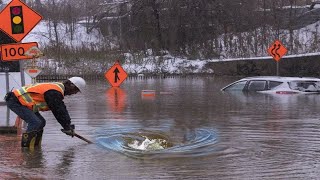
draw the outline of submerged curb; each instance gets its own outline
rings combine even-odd
[[[17,134],[17,128],[13,126],[0,126],[0,134]]]

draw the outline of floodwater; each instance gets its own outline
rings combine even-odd
[[[106,81],[96,81],[88,82],[88,87],[86,92],[72,96],[66,97],[65,102],[75,125],[77,133],[91,140],[95,144],[89,144],[75,137],[71,138],[60,132],[61,127],[49,111],[42,114],[48,120],[44,131],[42,147],[32,151],[21,149],[19,137],[12,135],[0,135],[0,179],[118,179],[122,180],[135,179],[193,179],[319,179],[320,175],[320,100],[320,95],[269,95],[259,94],[225,93],[219,92],[221,88],[239,77],[203,77],[198,78],[137,79],[128,79],[118,88],[110,88]],[[142,94],[142,90],[156,90],[148,94]]]

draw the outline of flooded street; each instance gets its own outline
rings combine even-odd
[[[221,93],[220,88],[239,78],[235,77],[200,77],[198,78],[136,79],[128,79],[118,88],[111,88],[106,81],[94,81],[88,82],[87,91],[81,94],[66,97],[65,101],[77,133],[91,140],[95,144],[89,144],[75,137],[71,138],[60,131],[61,127],[50,111],[41,114],[48,120],[43,135],[42,147],[33,151],[21,150],[19,137],[12,135],[0,135],[0,179],[147,179],[253,179],[318,179],[320,175],[320,95],[277,95],[230,93]],[[154,94],[142,94],[142,90],[155,90]],[[10,122],[14,123],[15,117],[11,117]],[[141,143],[147,143],[149,150]]]

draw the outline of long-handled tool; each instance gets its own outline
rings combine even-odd
[[[74,137],[75,136],[84,141],[90,144],[93,144],[93,142],[81,136],[76,133],[74,133]]]
[[[90,144],[93,144],[93,142],[81,136],[74,132],[75,127],[72,123],[70,126],[70,129],[73,131],[62,129],[61,130],[62,132],[68,135],[71,135],[71,131],[73,135],[72,137],[75,136],[84,141]]]

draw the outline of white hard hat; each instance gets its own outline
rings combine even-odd
[[[80,77],[72,77],[68,79],[70,80],[68,81],[71,81],[80,91],[81,92],[83,91],[86,85],[86,83],[84,79]]]

